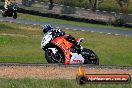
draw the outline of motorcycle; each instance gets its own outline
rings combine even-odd
[[[15,4],[13,4],[7,7],[9,8],[7,9],[4,8],[1,10],[3,18],[4,17],[8,17],[6,16],[11,17],[13,17],[15,20],[17,17],[17,5]]]
[[[66,36],[61,36],[55,37],[51,34],[53,34],[51,30],[50,32],[48,32],[45,34],[44,35],[41,42],[41,47],[45,52],[45,57],[48,63],[56,63],[71,64],[90,64],[99,65],[99,59],[97,55],[91,50],[86,48],[83,48],[81,45],[81,50],[82,48],[81,52],[78,52],[78,50],[76,46],[72,43],[68,41],[65,37]],[[81,42],[82,42],[83,38],[76,38],[75,37],[76,41]]]

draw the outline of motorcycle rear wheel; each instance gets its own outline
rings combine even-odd
[[[85,60],[84,59],[84,64],[88,64],[99,65],[99,59],[97,55],[91,50],[86,48],[84,48],[81,53],[82,53],[82,55]]]
[[[17,17],[17,13],[15,11],[13,14],[13,18],[16,19]]]

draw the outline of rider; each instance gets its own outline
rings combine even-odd
[[[14,2],[11,0],[5,0],[4,9],[4,10],[8,10],[8,7]]]
[[[71,42],[76,46],[78,47],[80,53],[81,51],[81,47],[80,42],[77,42],[73,36],[69,35],[65,35],[65,32],[59,29],[55,29],[51,26],[53,25],[44,25],[43,28],[43,32],[44,34],[50,31],[52,31],[54,37],[56,37],[64,35],[66,39],[70,42]]]

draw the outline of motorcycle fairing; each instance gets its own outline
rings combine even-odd
[[[84,63],[84,59],[81,54],[75,53],[71,53],[72,56],[70,60],[70,64],[83,64]]]
[[[44,48],[52,39],[52,32],[48,32],[43,38],[41,42],[41,48]]]
[[[64,58],[65,58],[64,64],[69,64],[70,62],[71,54],[69,50],[69,49],[73,44],[66,40],[64,36],[61,36],[56,38],[51,42],[54,44],[60,48],[61,48],[64,54]]]

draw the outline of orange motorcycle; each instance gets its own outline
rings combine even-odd
[[[82,51],[80,52],[78,52],[78,50],[76,46],[72,43],[68,41],[65,37],[66,36],[61,35],[63,36],[54,37],[52,31],[50,31],[45,34],[44,35],[41,42],[41,47],[45,52],[45,57],[48,63],[57,63],[72,64],[90,64],[99,65],[99,59],[95,53],[91,50],[86,48],[83,48],[81,45]],[[76,41],[81,42],[82,42],[83,38],[76,38],[75,37]]]

